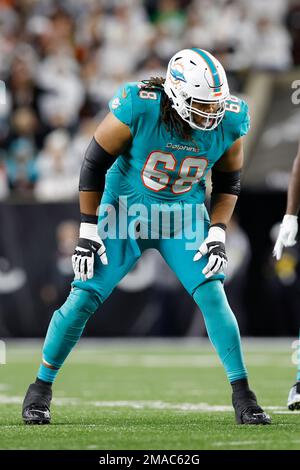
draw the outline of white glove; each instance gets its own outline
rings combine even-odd
[[[227,267],[228,262],[225,249],[225,244],[226,234],[224,229],[218,226],[213,226],[209,229],[208,236],[201,245],[193,259],[195,262],[202,258],[203,255],[208,255],[208,262],[202,271],[206,278],[208,279],[215,274],[221,271]]]
[[[72,259],[73,268],[75,275],[75,279],[80,279],[84,281],[93,277],[94,273],[94,257],[96,253],[99,256],[102,264],[107,265],[108,263],[105,246],[98,234],[97,228],[97,224],[82,222],[80,226],[80,237]]]
[[[284,217],[280,226],[280,230],[275,244],[273,252],[273,256],[278,260],[281,258],[283,249],[285,247],[290,247],[295,245],[297,241],[295,240],[298,230],[298,220],[297,222],[298,217],[296,215],[292,215],[286,214]]]

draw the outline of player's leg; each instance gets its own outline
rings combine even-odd
[[[250,390],[248,382],[248,375],[243,356],[240,334],[236,318],[230,307],[221,280],[210,280],[199,285],[193,292],[193,297],[202,312],[210,341],[214,346],[225,369],[227,377],[232,387],[232,402],[235,410],[236,420],[238,424],[270,424],[270,419],[258,405],[255,394]]]
[[[108,297],[118,283],[128,272],[133,266],[141,254],[137,244],[135,252],[131,251],[130,240],[106,240],[106,250],[109,261],[109,265],[103,265],[98,257],[95,258],[94,275],[92,279],[85,281],[77,280],[73,281],[71,291],[65,303],[56,311],[55,311],[49,326],[43,349],[43,362],[40,367],[38,374],[38,379],[48,382],[54,381],[59,369],[70,352],[76,344],[81,336],[87,322],[92,315],[98,308]]]
[[[287,405],[289,409],[293,411],[296,410],[300,410],[300,328],[299,330],[299,338],[297,352],[297,369],[296,382],[291,389],[288,396],[288,400]]]
[[[228,379],[230,383],[243,379],[246,379],[248,375],[243,356],[239,329],[236,318],[230,307],[221,280],[211,280],[201,284],[197,287],[192,295],[196,303],[202,312],[208,336],[212,344],[216,350],[225,370]]]
[[[253,424],[259,423],[268,424],[270,420],[257,405],[255,394],[249,389],[246,369],[243,357],[239,328],[235,317],[227,300],[222,281],[224,277],[223,273],[213,276],[208,282],[202,272],[208,257],[204,257],[197,263],[193,261],[195,251],[187,249],[187,240],[182,239],[172,239],[160,240],[160,252],[166,261],[188,291],[193,297],[202,312],[210,340],[215,348],[224,367],[229,381],[233,390],[233,405],[235,409],[237,422]],[[207,235],[209,220],[204,221],[203,240]]]
[[[66,301],[59,309],[55,311],[49,325],[43,348],[43,358],[37,374],[36,382],[31,384],[28,389],[23,402],[22,413],[23,419],[26,424],[46,424],[50,422],[50,404],[52,397],[52,385],[58,373],[66,358],[78,341],[90,316],[95,312],[100,304],[98,295],[92,290],[87,290],[73,287]]]
[[[53,315],[49,325],[43,348],[43,360],[38,372],[36,382],[30,385],[23,403],[23,418],[26,424],[46,424],[50,422],[50,403],[52,396],[51,386],[64,362],[80,338],[89,319],[110,294],[116,285],[134,265],[141,253],[138,246],[134,241],[130,240],[106,240],[106,248],[109,261],[107,266],[103,265],[98,257],[95,258],[94,275],[92,279],[83,282],[78,280],[73,281],[71,291],[66,301]]]

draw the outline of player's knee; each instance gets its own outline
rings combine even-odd
[[[217,309],[220,307],[225,307],[230,308],[227,299],[223,286],[222,282],[219,280],[212,280],[204,283],[198,286],[193,293],[193,297],[195,301],[202,311],[204,307],[213,309]]]
[[[88,290],[80,289],[82,288],[73,287],[66,301],[60,309],[59,309],[61,314],[66,317],[69,317],[71,312],[77,316],[89,318],[99,308],[101,301],[99,297],[95,292]]]

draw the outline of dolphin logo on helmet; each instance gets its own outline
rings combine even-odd
[[[175,80],[177,80],[181,81],[186,82],[186,80],[183,73],[177,69],[174,68],[170,70],[170,72],[172,76]]]

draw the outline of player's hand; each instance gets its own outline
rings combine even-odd
[[[75,279],[85,281],[92,278],[94,274],[94,259],[95,255],[99,256],[102,264],[107,265],[108,263],[105,246],[98,234],[97,229],[97,224],[87,223],[83,222],[80,226],[80,237],[73,256],[72,257],[72,264],[75,275]]]
[[[208,262],[202,271],[207,279],[221,271],[227,267],[228,261],[226,254],[225,248],[225,244],[226,234],[224,229],[218,226],[213,226],[209,229],[208,236],[201,245],[193,259],[195,261],[200,260],[204,255],[208,255]]]
[[[298,225],[297,216],[295,215],[286,214],[284,217],[280,226],[280,230],[275,244],[273,252],[273,256],[278,260],[281,258],[283,249],[285,247],[290,247],[295,245],[297,241],[296,242],[296,237],[298,230]]]

